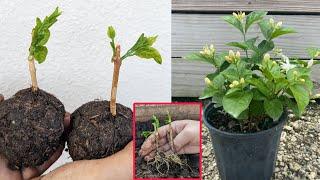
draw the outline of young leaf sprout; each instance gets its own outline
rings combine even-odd
[[[49,28],[56,22],[57,22],[57,17],[61,15],[61,11],[60,13],[58,6],[53,13],[49,16],[46,16],[44,20],[42,22],[40,18],[36,18],[36,26],[33,28],[32,33],[32,41],[29,50],[29,56],[28,58],[30,75],[31,75],[32,84],[32,88],[33,92],[38,90],[38,85],[36,75],[36,70],[34,60],[35,60],[40,64],[44,62],[47,56],[48,52],[48,50],[46,46],[45,46],[48,41],[50,37],[50,32]]]
[[[109,25],[107,32],[108,36],[111,40],[110,44],[113,51],[112,61],[114,64],[114,68],[112,86],[110,102],[110,110],[113,116],[117,115],[116,114],[116,96],[119,76],[120,68],[123,60],[124,60],[129,57],[133,56],[137,56],[141,58],[148,59],[153,59],[159,64],[163,63],[162,62],[162,58],[158,50],[153,47],[152,46],[156,40],[158,36],[149,37],[145,37],[143,33],[141,35],[137,41],[123,56],[121,56],[121,52],[120,45],[117,45],[115,42],[116,33],[113,27]]]

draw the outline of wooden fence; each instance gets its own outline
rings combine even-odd
[[[269,11],[269,16],[271,16],[277,21],[283,21],[284,26],[292,27],[299,33],[280,37],[276,42],[279,48],[283,49],[284,53],[292,57],[298,57],[302,59],[308,60],[306,49],[308,47],[320,47],[320,1],[316,0],[172,0],[172,97],[196,97],[200,95],[204,86],[204,78],[207,73],[212,72],[212,67],[206,63],[189,62],[181,58],[191,52],[200,51],[205,44],[214,44],[218,51],[227,50],[226,42],[241,40],[240,34],[220,18],[235,11],[243,11],[264,10]],[[314,67],[312,76],[313,80],[320,82],[320,64]],[[259,32],[259,27],[254,27],[251,33],[253,36]]]

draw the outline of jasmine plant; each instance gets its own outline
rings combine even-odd
[[[220,107],[237,121],[242,126],[246,124],[259,131],[259,125],[268,121],[277,122],[287,108],[292,110],[296,116],[301,116],[307,106],[312,98],[318,96],[313,94],[313,83],[311,79],[311,67],[319,62],[313,60],[320,55],[320,49],[314,48],[308,49],[311,60],[305,61],[298,59],[290,59],[284,54],[281,49],[277,48],[274,41],[278,37],[296,32],[292,28],[284,27],[282,22],[276,22],[272,18],[266,19],[267,12],[261,11],[255,11],[247,15],[243,12],[233,13],[232,15],[224,17],[224,20],[239,31],[243,37],[242,41],[236,42],[230,42],[226,44],[232,48],[238,48],[237,52],[232,50],[228,52],[217,53],[213,45],[205,46],[203,50],[199,52],[187,55],[185,59],[205,62],[214,66],[216,70],[206,76],[205,81],[206,86],[200,99],[212,98],[212,100],[215,104],[215,107]],[[259,25],[261,34],[259,37],[250,37],[248,31],[254,25]]]

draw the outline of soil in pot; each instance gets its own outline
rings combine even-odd
[[[277,125],[278,123],[279,122],[274,122],[271,118],[267,117],[253,117],[253,119],[248,121],[249,122],[243,122],[240,126],[239,120],[234,119],[233,117],[224,111],[220,108],[218,108],[216,112],[208,115],[207,119],[210,124],[217,129],[228,132],[233,133],[253,133],[269,129]]]
[[[119,151],[125,147],[132,139],[132,113],[131,109],[120,104],[116,105],[117,115],[113,116],[110,111],[110,101],[93,101],[85,104],[78,108],[71,116],[71,131],[68,136],[67,142],[68,144],[69,152],[73,160],[92,159],[97,159],[106,157],[115,153]]]
[[[63,145],[63,140],[62,136],[64,129],[63,123],[65,114],[64,105],[54,96],[40,89],[34,92],[29,88],[18,92],[11,98],[0,103],[0,153],[8,159],[10,168],[14,170],[26,167],[34,167],[42,164],[50,158],[59,146]]]
[[[168,166],[164,164],[157,170],[156,165],[143,160],[143,158],[139,155],[139,151],[142,145],[146,138],[141,135],[143,131],[153,131],[153,128],[151,120],[144,122],[136,122],[136,142],[135,153],[136,161],[135,159],[136,167],[136,177],[141,178],[180,178],[185,177],[194,178],[199,177],[199,154],[179,155],[178,156],[183,164],[183,165],[178,164],[173,162],[169,162]],[[164,121],[160,121],[160,126],[166,125]]]

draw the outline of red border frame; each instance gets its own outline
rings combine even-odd
[[[202,178],[202,107],[203,109],[202,104],[201,102],[137,102],[133,103],[133,124],[132,128],[133,136],[133,171],[132,176],[133,174],[133,180],[201,180]],[[152,104],[175,105],[199,105],[200,107],[199,117],[200,125],[200,138],[199,145],[200,149],[199,158],[199,178],[136,178],[135,175],[136,164],[135,163],[135,151],[136,139],[135,141],[136,133],[135,131],[136,127],[136,122],[135,124],[136,118],[136,109],[135,111],[136,105],[141,105],[143,104]]]

